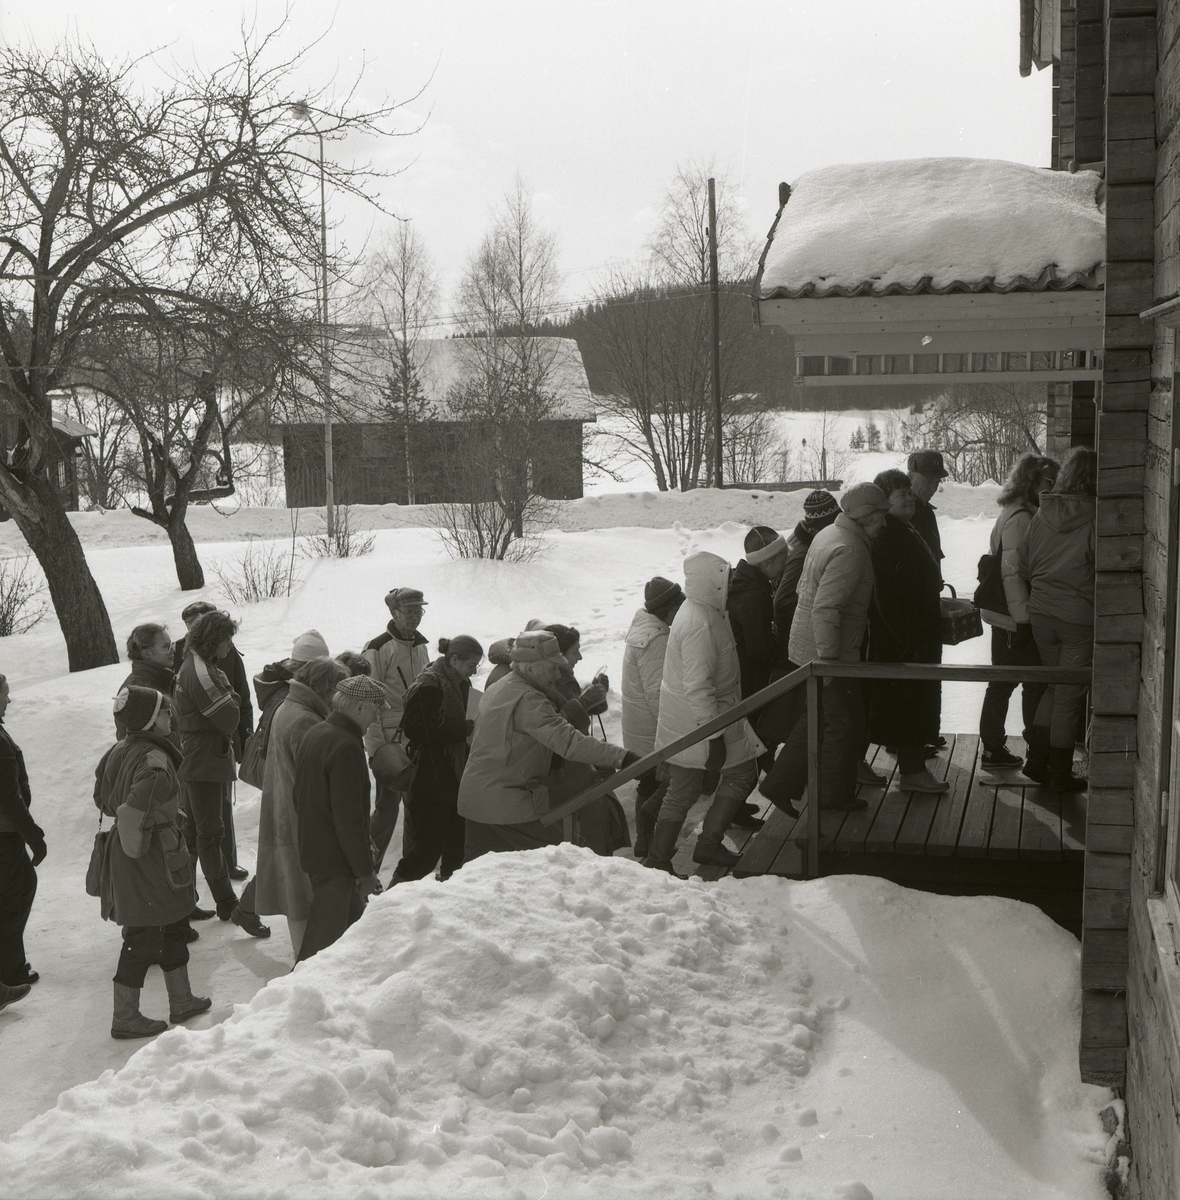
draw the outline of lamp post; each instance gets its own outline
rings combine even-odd
[[[321,379],[324,434],[325,480],[325,526],[329,541],[334,537],[335,527],[333,435],[330,395],[330,367],[328,323],[329,316],[326,217],[326,197],[323,136],[315,125],[310,108],[306,102],[301,101],[291,106],[292,113],[299,119],[306,122],[317,136],[319,147],[320,233],[320,280],[317,289],[317,313],[320,325],[321,341]]]

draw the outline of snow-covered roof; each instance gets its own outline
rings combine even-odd
[[[760,266],[755,295],[760,299],[963,292],[1096,288],[1103,286],[1105,228],[1100,177],[1094,172],[1063,173],[995,159],[932,158],[830,166],[801,175],[775,221]]]
[[[390,339],[382,330],[372,327],[355,327],[339,331],[333,347],[333,386],[341,396],[339,403],[358,421],[378,421],[384,419],[387,406],[382,390],[393,371]],[[556,397],[551,419],[594,421],[595,408],[582,357],[575,339],[548,337],[527,339],[535,359],[545,365],[545,385]],[[425,397],[429,401],[433,419],[446,420],[454,417],[448,402],[450,393],[479,363],[483,346],[480,339],[453,338],[449,339],[424,339],[415,346],[415,361]]]

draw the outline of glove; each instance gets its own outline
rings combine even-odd
[[[592,683],[602,688],[604,692],[609,692],[609,678],[605,672],[601,672],[593,678]]]
[[[35,868],[44,860],[47,854],[47,848],[44,833],[38,826],[34,826],[33,830],[26,839],[28,845],[32,853],[32,864]]]
[[[641,756],[631,751],[626,751],[623,758],[620,769],[625,769],[640,761]]]
[[[578,698],[581,705],[590,716],[602,714],[608,709],[605,689],[596,683],[592,683],[583,689]]]

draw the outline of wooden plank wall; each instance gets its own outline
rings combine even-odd
[[[1105,174],[1107,189],[1107,273],[1104,366],[1096,438],[1099,457],[1097,574],[1095,597],[1095,661],[1082,958],[1083,1014],[1080,1053],[1081,1076],[1088,1082],[1122,1087],[1125,1082],[1127,1037],[1126,982],[1134,812],[1132,798],[1139,751],[1136,720],[1139,712],[1143,629],[1144,472],[1151,391],[1152,329],[1137,316],[1154,297],[1155,74],[1156,64],[1154,0],[1107,0],[1105,7]],[[1084,29],[1090,38],[1094,5],[1078,3],[1079,47]]]

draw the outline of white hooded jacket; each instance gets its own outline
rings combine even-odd
[[[625,748],[644,757],[653,751],[658,719],[660,692],[669,632],[669,625],[642,607],[636,614],[626,636],[622,668],[621,692],[622,696],[622,740]]]
[[[740,670],[732,629],[725,611],[730,568],[725,560],[709,552],[700,552],[685,559],[685,600],[674,619],[669,634],[660,693],[655,749],[665,747],[738,703],[741,698]],[[725,728],[726,768],[754,759],[765,750],[745,718]],[[704,768],[709,742],[704,740],[668,760],[677,766]]]

